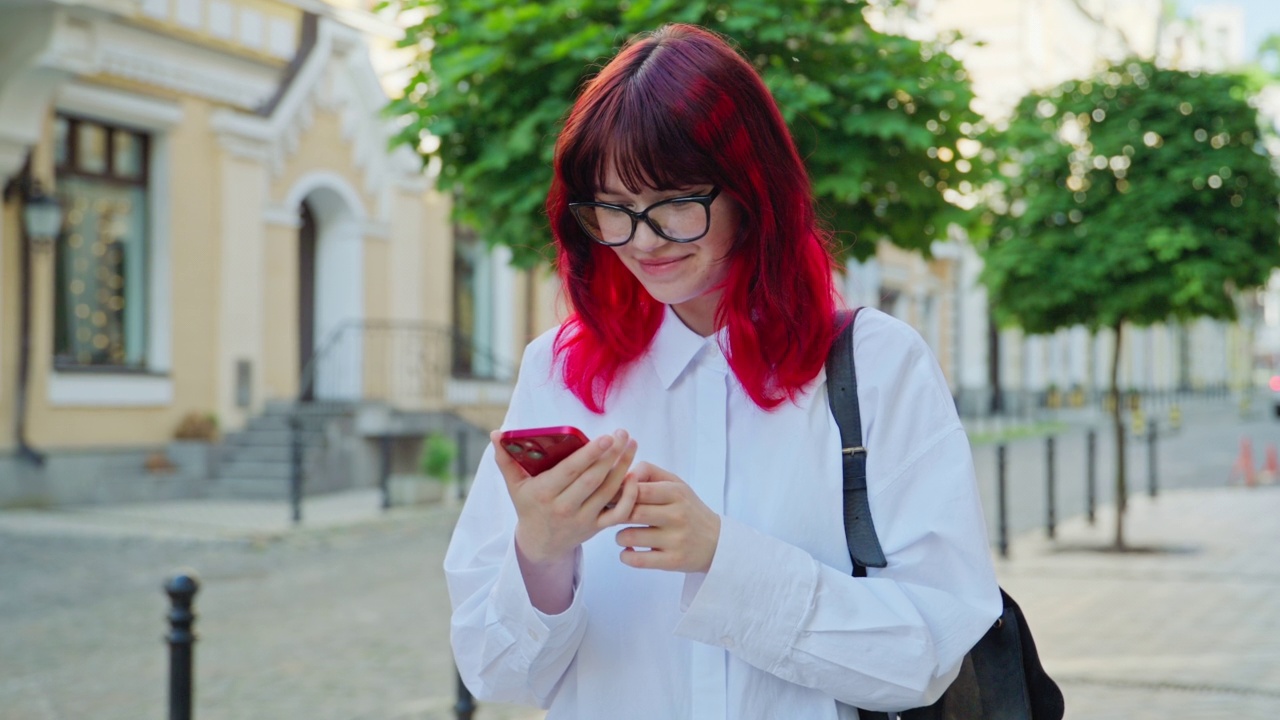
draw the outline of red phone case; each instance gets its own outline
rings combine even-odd
[[[531,475],[537,475],[550,469],[578,449],[587,444],[588,439],[580,430],[571,426],[552,427],[512,430],[504,431],[500,436],[500,442],[517,463]]]

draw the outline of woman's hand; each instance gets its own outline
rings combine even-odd
[[[647,463],[639,463],[631,473],[630,479],[637,481],[638,495],[630,515],[624,522],[646,526],[625,528],[617,533],[617,543],[625,548],[621,554],[622,562],[632,567],[688,572],[707,572],[718,547],[721,522],[720,517],[703,503],[690,486],[673,474]],[[651,548],[647,551],[638,551],[637,547]]]
[[[597,438],[578,450],[551,469],[536,476],[529,476],[501,445],[497,431],[491,435],[497,461],[514,504],[518,518],[515,534],[516,545],[523,558],[537,565],[547,565],[567,561],[579,545],[604,528],[624,521],[631,512],[637,495],[635,482],[624,482],[638,445],[620,429],[613,434]]]

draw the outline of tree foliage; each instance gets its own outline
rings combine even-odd
[[[1111,409],[1116,448],[1126,443],[1116,383],[1123,327],[1199,317],[1235,318],[1234,289],[1262,285],[1280,261],[1280,225],[1277,214],[1278,180],[1262,143],[1257,112],[1248,102],[1245,77],[1166,70],[1136,61],[1112,68],[1093,79],[1069,82],[1049,92],[1029,95],[1021,101],[1007,129],[996,142],[1001,158],[993,233],[984,251],[983,278],[995,318],[1037,334],[1077,325],[1115,330],[1111,372]],[[1119,453],[1116,466],[1115,548],[1125,548],[1123,519],[1127,496],[1125,463]]]
[[[1071,326],[1116,327],[1123,322],[1146,325],[1171,319],[1235,318],[1232,289],[1262,285],[1280,260],[1276,175],[1262,145],[1257,112],[1249,103],[1242,77],[1162,69],[1136,61],[1115,67],[1094,78],[1066,83],[1049,92],[1030,94],[1021,101],[1006,131],[995,141],[1001,153],[1001,200],[985,254],[984,278],[996,318],[1038,334]]]
[[[759,71],[781,107],[809,167],[823,214],[848,252],[866,258],[881,238],[925,252],[950,222],[972,225],[975,217],[952,202],[980,178],[984,167],[973,143],[963,143],[980,121],[969,107],[972,94],[965,70],[941,45],[876,32],[864,16],[868,0],[735,0],[731,3],[698,0],[553,0],[543,3],[513,3],[508,0],[389,0],[385,5],[410,22],[403,45],[419,49],[405,92],[388,110],[403,123],[397,141],[419,150],[427,162],[439,159],[441,187],[456,194],[455,219],[478,230],[490,242],[511,246],[520,265],[535,263],[550,237],[542,205],[550,179],[554,144],[562,119],[582,84],[634,34],[671,22],[696,23],[730,36]]]

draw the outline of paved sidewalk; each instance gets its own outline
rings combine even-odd
[[[0,510],[0,531],[36,535],[259,543],[347,528],[410,521],[421,516],[422,508],[406,507],[383,511],[381,493],[375,489],[362,489],[305,498],[302,507],[302,523],[292,523],[292,505],[283,501],[262,501],[198,499],[160,502],[72,506],[46,510]]]
[[[1280,486],[1171,491],[1153,499],[1134,496],[1126,516],[1126,541],[1136,551],[1127,553],[1102,552],[1114,536],[1114,511],[1108,507],[1098,514],[1094,528],[1078,517],[1058,526],[1056,542],[1045,539],[1043,531],[1022,536],[1011,548],[1011,559],[997,564],[1002,583],[1027,614],[1046,668],[1063,686],[1069,718],[1096,720],[1280,719]]]
[[[1104,507],[1093,528],[1078,517],[1062,522],[1052,543],[1037,531],[1016,537],[1010,559],[997,561],[1001,581],[1027,613],[1048,670],[1064,685],[1069,718],[1083,720],[1212,720],[1218,718],[1271,720],[1280,716],[1280,486],[1170,491],[1153,500],[1135,496],[1127,517],[1127,539],[1137,553],[1102,552],[1112,537],[1112,515]],[[7,537],[99,537],[257,544],[359,536],[363,533],[425,531],[434,539],[423,545],[411,573],[439,575],[444,544],[456,510],[437,507],[381,511],[377,492],[362,491],[308,500],[301,528],[292,527],[287,503],[195,501],[43,511],[0,511],[0,546]],[[390,706],[365,720],[439,720],[452,717],[449,696],[437,695]],[[477,719],[542,717],[537,711],[482,705]],[[447,650],[428,648],[436,673],[448,667]],[[336,567],[329,584],[351,582]],[[299,706],[292,717],[321,717]],[[441,691],[450,684],[445,677],[437,679]],[[280,602],[266,595],[257,604]],[[210,648],[208,666],[218,659]]]

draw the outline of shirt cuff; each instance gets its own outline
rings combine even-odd
[[[511,630],[525,657],[531,660],[547,646],[555,645],[559,639],[568,640],[573,634],[573,629],[585,621],[585,608],[581,593],[582,551],[580,547],[574,553],[573,596],[568,609],[556,615],[545,614],[533,606],[519,565],[513,535],[492,593],[492,605],[498,622]]]
[[[711,566],[704,577],[694,573],[686,576],[684,592],[687,607],[674,631],[676,635],[706,644],[725,648],[752,665],[769,671],[781,660],[792,646],[813,605],[819,574],[819,565],[806,551],[762,533],[734,519],[722,516],[720,538]]]

